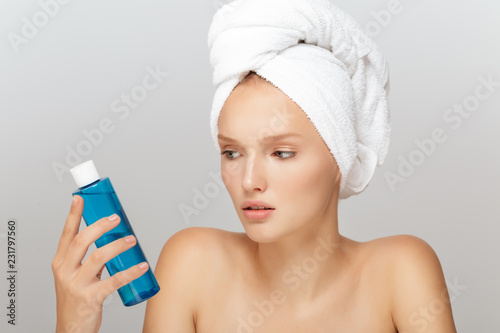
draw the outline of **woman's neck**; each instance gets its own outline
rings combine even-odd
[[[300,230],[275,242],[267,243],[255,243],[253,250],[255,268],[257,277],[263,286],[271,290],[276,288],[287,291],[289,301],[297,300],[301,302],[307,299],[312,299],[324,292],[326,287],[330,287],[340,278],[348,263],[347,252],[348,239],[339,234],[337,220],[333,221],[319,222],[317,227],[306,230]]]

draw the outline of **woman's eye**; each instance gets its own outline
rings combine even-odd
[[[235,159],[233,158],[238,157],[234,155],[236,154],[240,154],[239,153],[235,151],[226,150],[222,152],[221,155],[225,155],[226,158],[230,160]]]
[[[285,151],[276,151],[275,154],[282,159],[284,159],[291,158],[295,156],[295,152]]]

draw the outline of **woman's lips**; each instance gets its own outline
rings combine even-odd
[[[240,206],[243,210],[244,215],[247,219],[256,220],[262,220],[267,218],[271,216],[274,210],[272,206],[266,202],[261,200],[247,200]]]
[[[258,220],[266,219],[267,218],[271,216],[274,211],[274,209],[261,209],[257,210],[253,209],[252,210],[248,209],[244,209],[243,211],[244,215],[247,219]]]

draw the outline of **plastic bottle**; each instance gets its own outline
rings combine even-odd
[[[117,239],[130,235],[135,235],[123,208],[108,177],[100,178],[92,160],[89,160],[74,167],[70,171],[79,189],[78,189],[71,194],[82,196],[84,203],[83,218],[88,226],[100,219],[111,215],[115,213],[120,216],[120,224],[104,234],[98,239],[95,242],[97,248],[101,247]],[[150,267],[147,272],[135,280],[117,290],[125,306],[131,306],[147,300],[156,294],[160,289],[156,279]],[[110,276],[142,262],[147,261],[136,236],[136,245],[129,249],[119,254],[105,264]]]

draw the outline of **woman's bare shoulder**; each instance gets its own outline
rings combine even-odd
[[[422,254],[429,254],[430,252],[434,252],[431,246],[423,239],[413,235],[405,234],[397,235],[383,237],[375,239],[366,242],[360,243],[369,251],[376,250],[379,254],[384,255],[390,255],[393,259],[396,254],[392,251],[404,251],[402,252],[410,251]]]
[[[443,273],[439,259],[433,248],[423,239],[413,235],[403,234],[378,238],[365,242],[359,243],[360,251],[368,262],[378,266],[383,265],[385,269],[385,274],[394,280],[390,282],[396,287],[411,277],[408,272],[416,273],[416,271],[420,271],[419,275],[412,278],[420,277],[422,283],[430,279],[439,279]]]
[[[377,265],[382,264],[384,267],[383,274],[390,292],[393,322],[398,331],[417,332],[424,330],[428,332],[456,332],[454,325],[446,283],[440,260],[431,245],[421,238],[411,235],[396,235],[376,239],[362,243],[363,252],[370,257],[369,261]],[[439,308],[439,315],[432,316],[432,320],[422,315],[422,309],[428,312]]]
[[[160,261],[172,261],[181,263],[188,261],[191,267],[190,271],[195,278],[199,277],[201,273],[213,276],[210,271],[214,265],[221,265],[223,261],[227,261],[230,254],[235,252],[240,245],[245,237],[245,233],[239,233],[208,227],[190,227],[181,230],[172,235],[166,242],[158,260],[159,265],[165,264]]]
[[[232,232],[220,229],[208,227],[190,227],[181,230],[172,235],[165,243],[164,248],[172,248],[186,250],[193,252],[202,251],[198,254],[206,253],[208,250],[212,251],[223,250],[239,244],[244,237],[244,233]]]
[[[382,265],[387,269],[388,265],[396,268],[399,264],[404,264],[404,259],[410,256],[426,257],[435,255],[435,252],[429,244],[421,238],[411,235],[403,234],[405,235],[395,235],[378,238],[367,241],[356,241],[346,238],[348,244],[349,244],[353,254],[356,254],[360,264],[370,266],[378,266]]]
[[[236,242],[239,234],[213,228],[201,227],[190,227],[179,231],[174,234],[165,242],[158,259],[154,273],[160,287],[160,292],[149,300],[147,304],[143,332],[156,332],[165,330],[175,332],[195,332],[197,312],[200,302],[200,295],[205,295],[207,290],[212,287],[219,274],[214,274],[214,269],[221,273],[221,268],[227,266],[222,264],[228,252],[227,248]]]

